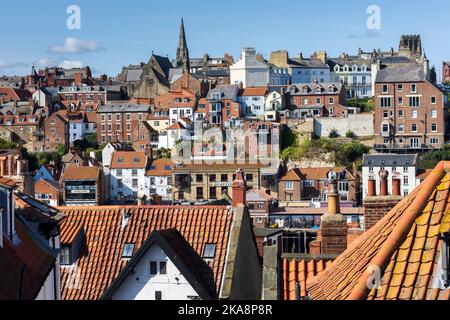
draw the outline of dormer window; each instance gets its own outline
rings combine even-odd
[[[118,159],[118,163],[124,163],[124,158],[123,157],[119,157]]]
[[[337,64],[334,68],[335,73],[336,72],[339,72],[340,70],[339,64],[338,66]]]

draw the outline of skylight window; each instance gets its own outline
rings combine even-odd
[[[206,259],[214,259],[216,250],[216,244],[206,244],[204,251],[203,258]]]
[[[135,243],[127,243],[129,244],[125,244],[123,251],[122,258],[123,258],[127,259],[132,257],[133,256],[134,244]]]

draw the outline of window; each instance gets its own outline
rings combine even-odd
[[[436,104],[436,98],[437,97],[433,96],[431,98],[431,104]]]
[[[215,187],[210,187],[210,199],[217,199],[217,188]]]
[[[155,300],[157,301],[161,301],[162,299],[162,292],[160,291],[155,291]]]
[[[399,110],[398,115],[399,118],[403,118],[404,116],[404,111],[403,110]]]
[[[150,274],[152,275],[156,275],[157,273],[157,262],[155,261],[150,261]]]
[[[292,190],[294,189],[293,182],[294,181],[286,181],[285,184],[285,189],[288,190]]]
[[[382,108],[387,107],[391,107],[391,98],[389,97],[382,97],[381,100],[381,106]]]
[[[61,265],[70,265],[71,263],[71,248],[69,247],[61,247],[60,256],[61,261]]]
[[[123,251],[122,258],[128,259],[132,257],[133,256],[134,244],[135,243],[127,243],[129,244],[125,244]]]
[[[123,172],[122,169],[118,169],[117,172],[117,176],[119,177],[123,176]]]
[[[398,88],[397,86],[398,89],[398,92],[403,92],[403,84],[398,84]]]
[[[210,182],[216,182],[216,175],[214,174],[215,175],[210,175],[209,178]]]
[[[138,187],[138,179],[132,179],[132,187],[133,189],[137,189]]]
[[[409,97],[409,106],[412,107],[420,107],[420,97]]]
[[[439,144],[439,138],[431,138],[430,141],[431,144],[436,145],[434,144]]]
[[[404,132],[404,125],[400,124],[402,125],[399,125],[398,130],[400,132]]]
[[[389,118],[389,111],[385,110],[383,112],[383,118],[385,119]]]
[[[215,243],[213,244],[206,244],[205,247],[203,255],[204,260],[205,259],[214,259],[216,250],[216,245]]]
[[[199,174],[197,174],[196,177],[196,182],[198,183],[202,183],[203,181],[203,175]]]
[[[403,178],[403,182],[404,186],[408,186],[409,184],[409,176],[405,175]]]
[[[431,131],[433,132],[437,132],[438,131],[437,128],[437,124],[431,124]]]
[[[387,124],[383,124],[382,127],[382,132],[387,133],[385,132],[389,132],[389,125]]]
[[[303,182],[303,186],[306,187],[314,187],[314,181],[308,180],[304,180]]]
[[[412,84],[411,87],[411,93],[417,93],[417,85],[416,84]]]
[[[197,187],[197,200],[201,200],[204,199],[204,194],[203,187]]]
[[[330,97],[329,99],[329,103],[332,104],[334,104],[334,97]]]
[[[411,118],[413,119],[417,119],[418,117],[418,112],[416,111],[412,111],[412,115]]]
[[[167,273],[167,262],[165,261],[160,261],[159,265],[160,267],[159,273],[162,275],[166,275]]]
[[[251,182],[253,181],[253,174],[247,174],[246,177],[246,181]]]
[[[431,118],[437,118],[438,116],[438,111],[436,110],[432,110],[431,113]]]
[[[137,169],[133,169],[132,172],[132,176],[137,176],[138,174],[138,170]]]
[[[411,131],[413,132],[417,132],[417,124],[412,124],[411,127]]]
[[[383,85],[382,88],[382,93],[386,94],[387,93],[389,92],[388,87],[388,85]]]
[[[398,105],[403,105],[403,97],[398,97]]]
[[[227,182],[228,180],[228,175],[226,174],[222,174],[221,177],[221,182]]]

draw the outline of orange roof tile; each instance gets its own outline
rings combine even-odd
[[[178,122],[177,122],[173,124],[166,130],[177,130],[186,129],[184,125],[182,123]]]
[[[80,167],[72,165],[68,165],[64,171],[63,176],[63,181],[72,180],[98,180],[100,175],[100,168],[96,167]]]
[[[245,88],[242,93],[242,96],[265,96],[267,93],[267,87],[248,87],[250,88]]]
[[[335,257],[327,256],[319,256],[299,255],[299,258],[283,257],[280,272],[282,280],[281,281],[281,291],[283,300],[296,300],[296,285],[298,282],[300,289],[300,298],[302,299],[307,297],[306,284],[308,280],[313,278],[322,272],[328,267],[330,266]]]
[[[174,164],[173,160],[167,159],[157,159],[159,160],[154,160],[151,164],[149,169],[147,172],[147,176],[171,176],[173,172]]]
[[[113,207],[62,207],[58,208],[66,217],[61,224],[61,242],[66,243],[72,234],[83,225],[86,238],[76,263],[79,277],[78,286],[70,286],[70,269],[62,269],[62,299],[67,300],[98,300],[127,264],[122,258],[123,246],[128,243],[134,243],[136,253],[154,230],[176,228],[198,254],[202,256],[206,244],[217,243],[215,258],[210,264],[218,294],[221,287],[229,239],[233,218],[232,210],[225,206],[205,206],[201,207],[191,206],[117,206]],[[122,218],[124,213],[128,215],[129,219],[126,227],[122,227]]]
[[[16,182],[14,182],[14,181],[4,177],[0,177],[0,185],[4,186],[8,188],[14,188],[16,186]]]
[[[133,152],[121,151],[117,151],[113,153],[111,164],[111,169],[145,169],[148,161],[148,157],[145,152]]]
[[[289,171],[279,180],[282,181],[302,181],[299,169],[293,169]]]
[[[426,180],[392,210],[371,229],[354,241],[345,252],[336,259],[334,263],[321,274],[308,283],[307,287],[310,298],[316,300],[434,300],[449,299],[449,289],[445,290],[439,284],[438,264],[441,255],[442,241],[439,234],[445,231],[450,210],[450,162],[441,162],[429,175]],[[370,289],[367,285],[378,270],[380,275],[380,286]]]

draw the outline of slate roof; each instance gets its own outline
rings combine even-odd
[[[127,71],[126,82],[136,82],[140,81],[142,73],[143,73],[143,69],[130,69]]]
[[[0,300],[35,300],[41,289],[56,261],[57,253],[49,250],[38,237],[31,228],[30,229],[22,219],[16,219],[15,224],[17,234],[21,242],[15,246],[8,240],[4,239],[3,244],[3,248],[0,248]]]
[[[213,89],[208,92],[207,99],[211,99],[211,95],[214,93],[221,93],[222,99],[236,100],[240,90],[238,85],[218,85]]]
[[[66,243],[65,235],[70,235],[72,229],[78,229],[83,226],[86,238],[76,263],[80,275],[78,289],[67,286],[70,275],[68,269],[62,269],[62,298],[66,300],[98,300],[128,263],[121,258],[125,243],[134,243],[136,253],[154,230],[176,228],[198,255],[202,256],[206,244],[217,243],[215,259],[209,264],[214,277],[215,289],[218,295],[222,284],[222,280],[233,218],[232,209],[226,206],[139,206],[117,206],[115,207],[64,207],[58,208],[67,217],[61,224],[61,242]],[[129,217],[127,223],[123,226],[123,218],[124,214]]]
[[[390,211],[371,229],[366,232],[353,242],[345,252],[338,257],[330,267],[309,282],[307,286],[309,297],[314,300],[450,300],[450,290],[446,288],[442,280],[442,275],[449,270],[444,269],[442,259],[443,235],[449,237],[450,225],[450,162],[441,162],[420,186],[415,189],[411,194]],[[371,289],[367,285],[378,269],[380,276],[379,286],[375,286]]]
[[[174,67],[173,66],[169,59],[166,57],[161,56],[153,54],[153,57],[159,65],[164,73],[165,77],[168,77],[169,75],[169,70]]]
[[[419,64],[414,64],[411,63],[407,64],[395,64],[384,68],[379,71],[377,75],[376,82],[379,83],[404,82],[422,82],[426,81],[426,75],[423,66]]]
[[[418,159],[418,155],[416,154],[407,155],[385,154],[374,154],[370,155],[366,154],[363,157],[363,167],[403,167],[407,167],[416,166]]]

